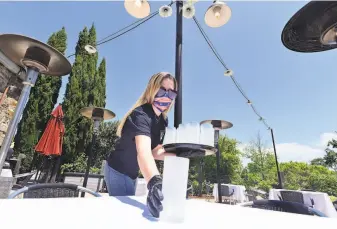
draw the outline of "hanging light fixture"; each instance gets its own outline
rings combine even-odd
[[[150,6],[147,0],[125,0],[124,2],[124,6],[127,12],[132,16],[136,18],[143,18],[147,17],[150,13]]]
[[[170,17],[172,14],[172,7],[167,5],[165,5],[161,7],[160,6],[159,13],[160,16],[165,18],[166,17]]]
[[[206,24],[211,27],[219,27],[227,23],[229,20],[231,16],[231,10],[224,2],[216,0],[213,3],[208,9],[205,14],[205,15],[204,19]]]

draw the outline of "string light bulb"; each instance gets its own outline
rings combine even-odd
[[[142,4],[141,0],[136,0],[135,3],[136,7],[140,8],[142,5]]]
[[[233,73],[235,73],[231,70],[229,69],[225,71],[224,75],[227,76],[231,76],[229,77],[233,76]]]
[[[89,54],[93,54],[97,52],[96,48],[91,45],[85,45],[85,49]]]
[[[163,5],[165,6],[160,7],[159,11],[159,15],[164,18],[166,17],[170,17],[172,14],[172,10],[171,6]]]
[[[219,7],[215,7],[213,11],[214,13],[215,18],[218,20],[220,19],[221,13],[220,14],[221,8]]]

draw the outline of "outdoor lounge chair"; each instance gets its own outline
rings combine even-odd
[[[20,195],[21,194],[23,194],[23,198],[56,198],[75,197],[79,197],[79,193],[81,192],[85,192],[90,194],[96,197],[101,197],[101,195],[86,188],[76,185],[72,184],[58,183],[45,183],[43,184],[37,184],[22,188],[16,191],[9,195],[8,199],[12,199]]]
[[[268,210],[285,212],[292,213],[307,215],[310,215],[322,217],[327,217],[325,214],[313,208],[306,205],[294,202],[290,202],[277,200],[254,200],[256,201],[248,202],[239,205],[243,207],[249,207],[263,209]]]

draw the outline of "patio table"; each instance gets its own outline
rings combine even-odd
[[[143,228],[148,229],[152,228],[171,229],[179,228],[183,229],[190,228],[226,228],[231,227],[269,229],[286,228],[293,228],[296,223],[300,222],[302,228],[335,228],[337,221],[336,219],[310,216],[257,209],[247,208],[235,205],[228,205],[212,203],[200,200],[186,200],[186,213],[184,223],[172,223],[161,221],[155,218],[151,217],[145,204],[146,197],[116,197],[94,198],[71,198],[37,199],[6,199],[0,200],[0,216],[1,228],[49,229],[72,228]]]

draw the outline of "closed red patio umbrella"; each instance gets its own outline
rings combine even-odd
[[[39,152],[44,155],[49,156],[60,156],[62,152],[62,147],[64,132],[65,128],[62,120],[64,116],[63,113],[61,104],[60,106],[59,104],[51,114],[51,118],[48,122],[45,130],[43,134],[35,148],[35,151]]]
[[[37,174],[36,178],[38,178],[39,182],[55,182],[56,172],[60,163],[60,157],[62,153],[63,136],[64,136],[65,129],[63,121],[64,116],[61,105],[58,105],[51,114],[51,118],[48,122],[44,132],[38,143],[35,147],[35,151],[40,153],[44,156],[44,160],[42,163],[41,168],[44,172],[42,180],[40,180],[40,176]],[[51,165],[52,165],[55,159],[56,164],[52,170]],[[47,160],[52,158],[53,160]]]

